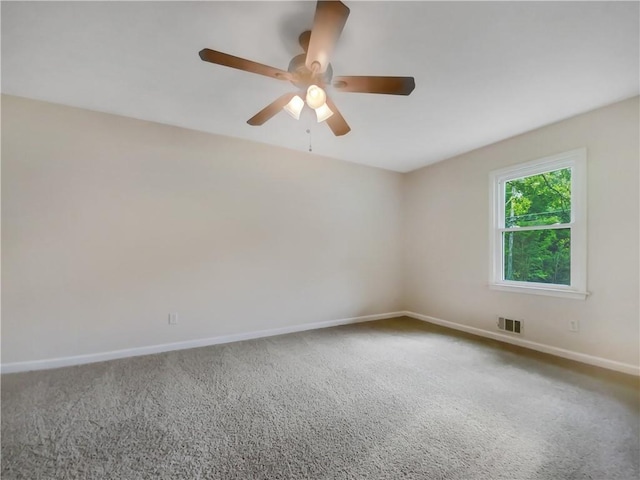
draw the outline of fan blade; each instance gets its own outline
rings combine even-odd
[[[315,67],[317,69],[316,73],[324,73],[329,63],[329,59],[340,36],[350,12],[349,8],[339,1],[333,1],[319,0],[317,3],[314,21],[309,42],[305,64],[309,70],[313,72]]]
[[[408,95],[415,89],[415,81],[413,77],[354,76],[344,76],[340,77],[334,77],[333,86],[337,91],[348,92],[402,95]]]
[[[333,113],[334,114],[325,121],[336,136],[341,136],[347,134],[351,129],[341,114],[332,100],[328,96],[325,101]]]
[[[255,115],[247,121],[248,125],[257,126],[261,125],[281,111],[286,104],[297,94],[295,93],[288,93],[283,95],[270,104]]]
[[[238,57],[205,48],[199,52],[200,58],[204,61],[245,71],[262,75],[282,80],[292,80],[292,76],[289,72]]]

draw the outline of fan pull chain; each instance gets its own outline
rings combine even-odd
[[[312,152],[312,148],[311,133],[310,129],[307,129],[306,132],[307,133],[309,134],[309,152]]]

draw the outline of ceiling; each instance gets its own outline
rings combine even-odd
[[[312,153],[397,171],[406,172],[639,93],[639,2],[361,2],[344,0],[352,11],[332,60],[334,75],[384,75],[415,76],[416,90],[408,97],[334,92],[332,97],[353,130],[344,137],[334,137],[326,125],[316,123],[310,111],[299,122],[282,113],[261,127],[250,127],[245,121],[283,93],[296,89],[286,82],[202,62],[197,53],[207,47],[286,70],[290,58],[301,52],[296,37],[312,25],[315,2],[2,2],[2,93],[32,98],[246,139],[307,152],[311,128]]]

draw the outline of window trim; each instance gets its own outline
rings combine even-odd
[[[496,170],[490,173],[490,242],[491,256],[489,287],[494,290],[579,299],[584,300],[588,294],[587,287],[587,154],[586,147],[577,149]],[[504,224],[505,217],[504,206],[504,184],[511,180],[564,168],[572,168],[571,189],[571,219],[569,223],[556,226],[546,226],[542,228],[571,228],[571,284],[567,286],[556,284],[504,280],[504,261],[502,233],[505,229]]]

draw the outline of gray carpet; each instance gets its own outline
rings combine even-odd
[[[60,369],[2,376],[2,479],[542,479],[639,479],[639,380],[485,340],[404,318]]]

